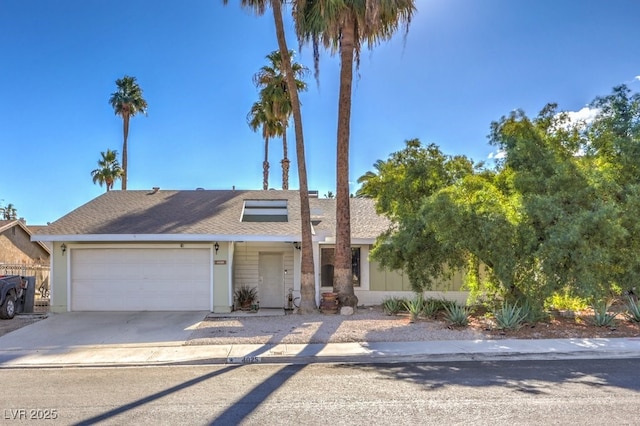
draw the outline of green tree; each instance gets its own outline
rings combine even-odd
[[[116,180],[121,179],[123,175],[123,171],[117,159],[117,151],[108,149],[106,152],[101,152],[101,157],[98,161],[98,167],[91,172],[92,180],[94,184],[98,183],[101,187],[105,183],[107,192],[111,190]]]
[[[3,220],[16,220],[17,218],[17,210],[13,204],[9,202],[6,206],[2,207],[0,207],[0,213],[2,216]]]
[[[317,307],[315,296],[315,276],[313,258],[312,235],[308,182],[307,178],[302,119],[300,104],[295,78],[287,45],[282,14],[282,0],[241,0],[241,6],[249,9],[258,15],[264,14],[267,6],[271,5],[275,24],[277,41],[282,60],[281,64],[290,96],[296,141],[296,151],[300,192],[301,226],[301,297],[299,313],[309,313],[315,311]],[[229,0],[223,0],[225,6]]]
[[[281,162],[282,168],[282,189],[286,190],[289,189],[289,176],[290,160],[288,159],[287,130],[292,113],[292,104],[285,77],[282,71],[282,57],[279,51],[275,51],[266,56],[269,63],[261,68],[254,76],[254,84],[260,89],[260,100],[265,107],[265,111],[268,119],[275,121],[279,124],[276,128],[279,129],[278,136],[282,136],[283,146],[283,158]],[[296,87],[298,91],[303,91],[307,89],[307,85],[302,79],[307,73],[307,68],[300,64],[293,61],[291,65],[295,78]],[[293,58],[295,52],[289,51],[290,58]]]
[[[263,178],[263,190],[269,189],[268,181],[269,179],[269,166],[268,156],[269,140],[272,138],[283,134],[283,129],[281,121],[275,119],[269,110],[269,106],[262,98],[260,101],[254,102],[247,117],[248,124],[253,131],[256,131],[261,128],[264,142]]]
[[[353,71],[354,61],[358,67],[362,43],[366,44],[371,48],[381,41],[390,39],[400,26],[404,26],[407,33],[415,9],[414,0],[360,0],[356,1],[334,0],[296,0],[294,4],[293,11],[298,39],[302,42],[309,42],[313,44],[316,75],[318,74],[319,45],[329,48],[332,54],[339,53],[341,66],[338,104],[336,188],[336,240],[334,274],[334,289],[342,306],[356,306],[358,300],[354,293],[352,277],[349,175],[349,158],[350,124]]]
[[[116,80],[117,91],[111,94],[109,101],[114,110],[115,114],[120,116],[123,121],[123,138],[122,161],[122,169],[123,171],[121,179],[122,183],[122,190],[127,190],[128,168],[128,142],[129,124],[130,118],[140,113],[147,115],[147,103],[143,96],[143,92],[137,82],[135,77],[125,76],[121,79]]]

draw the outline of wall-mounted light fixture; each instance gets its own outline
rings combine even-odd
[[[298,242],[293,242],[293,245],[295,249],[300,250],[301,248],[301,244]]]
[[[67,247],[65,243],[62,243],[61,248],[62,254],[64,255],[66,253]]]
[[[216,255],[217,254],[220,247],[221,246],[217,243],[219,242],[215,242],[214,247]]]

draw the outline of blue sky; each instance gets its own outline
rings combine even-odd
[[[1,0],[0,7],[0,143],[4,168],[0,182],[0,204],[13,203],[29,225],[49,223],[103,193],[105,189],[92,183],[90,174],[103,150],[122,148],[122,122],[107,102],[117,79],[126,74],[137,77],[149,106],[148,115],[132,118],[129,142],[129,189],[196,189],[261,189],[263,142],[246,124],[246,114],[258,96],[251,77],[265,62],[264,56],[277,48],[271,12],[260,18],[240,9],[238,0],[223,8],[221,0],[158,1],[154,0],[55,0]],[[418,10],[405,41],[400,33],[392,40],[362,54],[359,75],[354,83],[351,131],[351,178],[354,182],[378,160],[403,147],[405,139],[418,138],[424,143],[437,143],[446,154],[464,154],[478,161],[487,159],[494,149],[486,142],[491,122],[519,107],[534,116],[547,102],[557,102],[561,110],[578,111],[598,96],[608,94],[614,86],[625,83],[634,91],[640,91],[640,24],[640,2],[633,0],[534,0],[416,0]],[[309,90],[301,95],[309,186],[323,194],[335,190],[335,154],[339,61],[323,52],[319,83],[308,77]],[[281,142],[274,139],[270,149],[270,187],[281,187]],[[312,69],[311,49],[304,45],[295,59]],[[286,24],[291,49],[298,48],[287,13]],[[292,162],[291,188],[297,188],[297,166]],[[289,157],[295,159],[293,134],[291,130]]]

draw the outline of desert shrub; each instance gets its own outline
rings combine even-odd
[[[544,304],[545,308],[550,309],[564,310],[575,311],[581,311],[587,308],[589,304],[586,299],[572,295],[569,292],[566,291],[562,292],[557,292],[547,299]]]
[[[459,326],[467,326],[469,321],[469,310],[467,307],[459,305],[455,303],[445,305],[445,317],[452,325]]]
[[[395,315],[402,311],[404,308],[405,299],[396,297],[386,297],[382,302],[382,306],[384,311],[389,315]]]

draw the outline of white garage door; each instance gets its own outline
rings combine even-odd
[[[186,248],[167,249],[153,248],[146,249],[140,248],[116,249],[71,249],[71,311],[143,311],[210,310],[211,294],[210,250]]]

